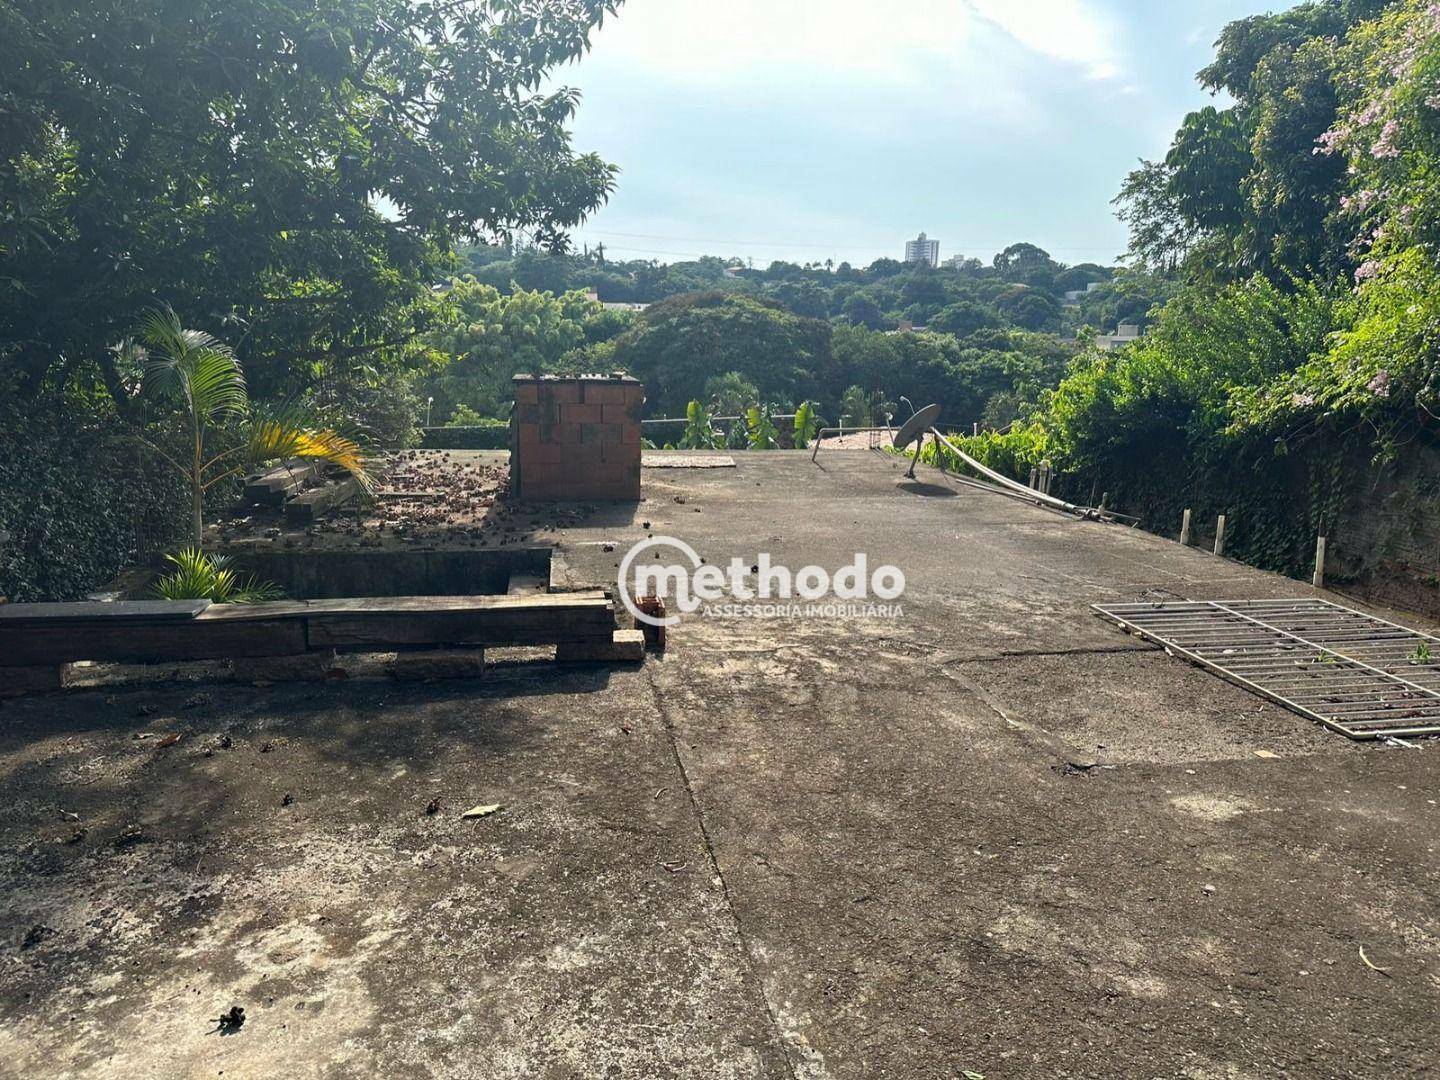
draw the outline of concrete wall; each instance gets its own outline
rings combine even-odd
[[[535,575],[548,579],[552,549],[541,547],[516,547],[484,550],[342,549],[279,549],[267,544],[240,544],[218,547],[219,552],[231,555],[242,574],[277,584],[289,599],[331,599],[351,597],[496,595],[506,593],[511,573]]]
[[[1332,528],[1328,576],[1339,586],[1374,601],[1440,618],[1440,449],[1411,445],[1398,462],[1368,477],[1361,497]]]

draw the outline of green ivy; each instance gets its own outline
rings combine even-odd
[[[138,446],[117,421],[103,417],[76,420],[78,412],[46,408],[22,413],[12,406],[0,408],[0,528],[10,535],[0,548],[0,594],[14,602],[75,600],[112,579],[123,567],[169,549],[186,533],[186,493],[173,468]],[[216,496],[233,497],[233,490]]]

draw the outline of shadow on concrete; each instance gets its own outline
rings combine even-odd
[[[927,498],[954,498],[958,493],[954,490],[944,486],[917,481],[903,481],[897,484],[898,489]]]

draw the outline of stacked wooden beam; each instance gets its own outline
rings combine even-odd
[[[329,650],[377,652],[457,646],[466,647],[536,645],[585,646],[582,655],[604,658],[616,635],[613,607],[603,590],[574,593],[505,596],[391,597],[221,605],[198,602],[140,601],[105,603],[0,605],[0,693],[60,684],[51,675],[75,660],[140,663],[290,656]]]
[[[284,502],[284,515],[286,523],[293,527],[305,528],[313,525],[333,510],[357,499],[360,494],[360,486],[355,479],[347,477],[299,493]]]
[[[242,502],[246,505],[280,508],[289,499],[322,476],[322,467],[318,462],[294,459],[281,465],[266,470],[247,479],[242,492]]]

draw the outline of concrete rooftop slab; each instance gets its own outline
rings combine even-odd
[[[409,685],[370,681],[263,687],[197,683],[81,691],[0,702],[0,770],[12,810],[0,823],[0,1073],[56,1076],[829,1077],[1385,1077],[1434,1075],[1440,1038],[1440,749],[1354,745],[1102,623],[1090,603],[1143,597],[1312,595],[1309,587],[1122,527],[1075,521],[924,472],[917,484],[893,458],[863,451],[821,452],[818,467],[798,453],[737,453],[737,468],[646,472],[646,503],[573,515],[534,514],[526,538],[556,541],[573,583],[612,582],[619,556],[646,533],[680,537],[714,563],[768,552],[777,563],[839,567],[859,551],[902,567],[909,582],[902,619],[689,619],[672,632],[670,651],[631,671],[568,670],[521,659],[492,665],[484,680]],[[234,1004],[247,1009],[244,1027],[222,1036],[213,1021]],[[480,821],[458,817],[470,805],[505,807]]]

